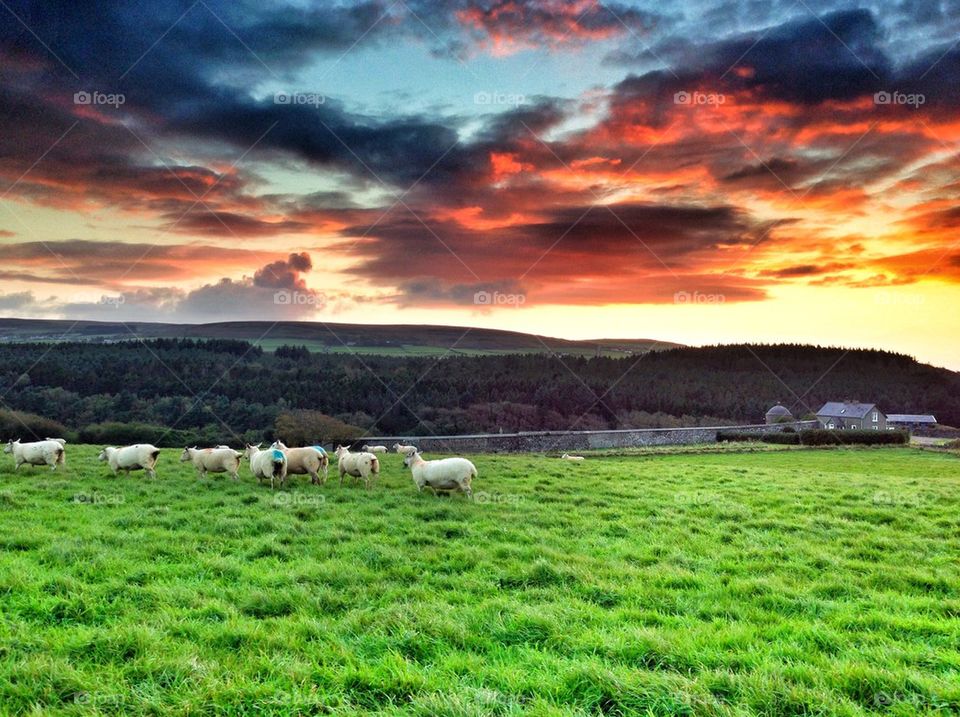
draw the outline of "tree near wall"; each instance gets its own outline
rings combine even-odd
[[[275,436],[291,447],[328,444],[349,443],[360,437],[364,433],[361,428],[351,425],[318,411],[301,409],[281,412],[275,422]]]

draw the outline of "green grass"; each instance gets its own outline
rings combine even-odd
[[[91,446],[69,446],[67,474],[32,468],[13,474],[9,455],[0,458],[0,714],[284,715],[755,715],[957,714],[960,710],[960,462],[955,455],[901,448],[596,457],[578,465],[537,456],[477,456],[476,502],[416,493],[397,456],[385,456],[381,483],[369,493],[357,485],[312,487],[301,477],[276,496],[250,479],[197,481],[173,449],[162,451],[158,479],[109,476]]]

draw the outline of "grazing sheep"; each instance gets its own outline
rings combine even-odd
[[[561,457],[561,459],[570,461],[579,462],[584,461],[584,457],[576,455],[570,455],[565,453]]]
[[[397,453],[406,456],[418,452],[419,449],[415,446],[411,445],[406,445],[395,443],[391,448]]]
[[[38,465],[49,465],[55,472],[57,465],[65,465],[65,451],[64,444],[58,439],[47,439],[42,441],[27,443],[22,443],[18,440],[9,440],[4,449],[4,453],[12,453],[15,461],[15,471],[23,464]]]
[[[380,468],[378,458],[370,452],[352,453],[344,446],[338,446],[335,453],[338,459],[338,467],[340,478],[339,484],[342,485],[344,475],[348,474],[356,478],[362,478],[366,488],[370,488],[371,478],[378,476]]]
[[[370,453],[386,453],[387,451],[386,446],[380,445],[371,446],[369,445],[362,446],[362,451]]]
[[[310,475],[312,484],[324,485],[328,477],[329,459],[327,453],[322,447],[318,446],[294,448],[290,448],[278,440],[273,443],[271,448],[283,450],[287,459],[287,473],[301,475],[306,474]],[[322,481],[319,475],[322,471]]]
[[[180,458],[181,462],[192,462],[198,473],[199,478],[205,478],[207,473],[220,473],[227,472],[235,480],[239,479],[240,460],[244,454],[227,447],[223,447],[199,449],[195,447],[186,447]]]
[[[252,474],[260,481],[266,478],[270,478],[271,490],[275,485],[275,479],[279,480],[282,488],[286,479],[288,465],[286,457],[283,451],[277,448],[271,448],[264,450],[260,450],[260,443],[255,446],[247,444],[244,453],[249,462]]]
[[[473,463],[463,457],[454,457],[428,461],[424,460],[418,451],[404,458],[404,464],[411,468],[413,479],[420,493],[425,486],[430,487],[434,492],[458,490],[462,491],[467,497],[472,498],[471,482],[477,475],[477,470]]]
[[[128,475],[130,471],[143,469],[152,478],[156,478],[156,472],[155,468],[159,454],[159,449],[149,444],[137,444],[120,448],[112,447],[104,447],[99,455],[98,460],[107,462],[115,476],[123,469]]]

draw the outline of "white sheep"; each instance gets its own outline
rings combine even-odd
[[[566,453],[561,456],[561,459],[569,461],[580,462],[585,460],[583,456],[574,455],[566,454]]]
[[[149,444],[137,444],[119,448],[115,447],[104,447],[99,455],[98,460],[107,462],[115,476],[121,469],[129,475],[129,471],[143,469],[152,478],[156,478],[156,472],[155,468],[159,455],[159,449]]]
[[[244,454],[227,447],[223,447],[199,449],[195,446],[185,448],[180,458],[181,462],[191,461],[198,473],[199,478],[205,478],[207,473],[229,473],[234,480],[239,480],[240,460]]]
[[[386,453],[387,451],[386,446],[380,445],[375,445],[373,446],[367,445],[362,446],[362,451],[370,453]]]
[[[453,457],[428,461],[424,460],[418,451],[404,458],[404,464],[411,468],[413,479],[420,493],[425,486],[430,487],[434,492],[458,490],[462,491],[467,497],[472,498],[471,482],[477,475],[477,469],[471,461],[461,457]]]
[[[341,485],[345,474],[358,478],[362,478],[366,488],[370,488],[370,480],[379,475],[380,468],[378,458],[372,453],[367,452],[351,453],[346,446],[338,446],[335,453],[338,459],[338,467],[340,478],[339,484]]]
[[[57,439],[48,439],[36,442],[22,443],[18,440],[9,440],[4,449],[4,453],[12,453],[15,461],[15,471],[23,464],[38,465],[49,465],[55,472],[57,465],[65,465],[65,452],[64,443]]]
[[[419,449],[413,445],[407,445],[396,443],[392,446],[392,450],[399,454],[406,456],[418,452]]]
[[[281,487],[285,484],[288,464],[284,451],[276,448],[271,448],[264,450],[260,450],[260,443],[255,446],[247,444],[244,453],[250,464],[251,471],[258,481],[269,478],[273,490],[275,483],[275,479],[280,481]]]
[[[328,476],[329,460],[327,453],[321,446],[290,448],[278,440],[273,443],[271,448],[280,449],[285,453],[287,460],[287,474],[310,475],[312,484],[325,484]],[[321,481],[320,472],[323,477]]]
[[[64,448],[67,442],[66,439],[60,438],[56,438],[48,437],[44,439],[47,441],[53,441],[58,442]]]

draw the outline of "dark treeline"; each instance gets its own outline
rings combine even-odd
[[[321,412],[374,434],[434,434],[551,429],[583,429],[761,422],[767,407],[780,400],[801,417],[826,401],[849,399],[877,402],[886,413],[934,412],[942,423],[960,425],[960,374],[920,364],[906,356],[883,352],[797,346],[736,346],[678,349],[625,358],[586,358],[540,354],[472,357],[418,358],[316,354],[299,347],[282,347],[273,354],[234,340],[160,339],[144,343],[92,344],[9,344],[0,346],[0,408],[34,413],[60,422],[70,429],[97,436],[96,426],[109,422],[174,427],[178,435],[207,440],[263,439],[271,437],[278,416],[302,409]]]

